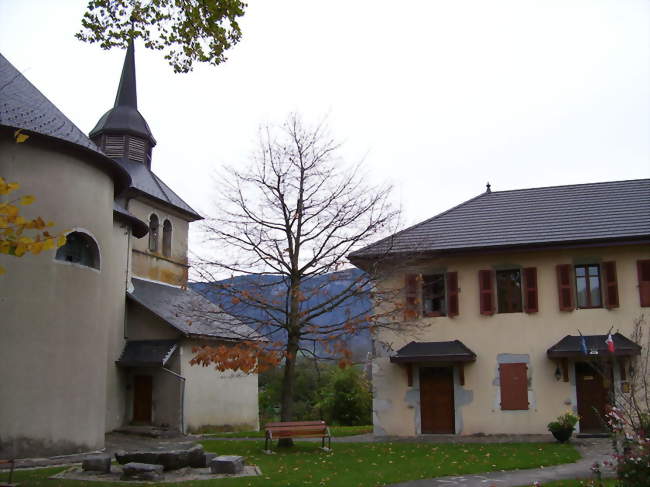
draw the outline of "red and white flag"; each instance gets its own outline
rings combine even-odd
[[[614,353],[615,351],[615,347],[612,335],[610,333],[607,338],[606,341],[608,349],[611,353]]]

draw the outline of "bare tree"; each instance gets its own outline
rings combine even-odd
[[[213,291],[221,294],[224,311],[237,317],[254,331],[254,336],[242,336],[241,345],[203,348],[196,351],[194,362],[204,365],[214,364],[219,368],[238,368],[245,371],[260,370],[263,366],[284,363],[281,407],[281,421],[291,421],[296,359],[298,355],[338,357],[342,365],[350,361],[351,353],[347,344],[350,337],[379,325],[387,326],[398,307],[384,306],[380,317],[373,307],[382,299],[372,284],[375,274],[348,269],[347,255],[353,250],[394,231],[398,213],[389,200],[391,186],[369,186],[360,165],[345,166],[337,155],[338,145],[328,134],[324,124],[308,129],[295,114],[282,125],[261,130],[259,146],[248,167],[243,170],[230,168],[219,182],[221,197],[218,216],[208,221],[206,231],[217,257],[203,261],[198,267],[202,280],[214,282],[225,269],[235,277]],[[344,318],[331,319],[334,309]],[[358,300],[371,294],[373,299]],[[255,337],[264,337],[268,341],[258,341]],[[392,299],[384,297],[383,301],[393,303]]]

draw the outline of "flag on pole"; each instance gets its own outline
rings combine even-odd
[[[588,353],[588,351],[585,337],[581,334],[580,335],[580,347],[583,354],[587,355]]]
[[[615,347],[612,335],[610,332],[606,340],[607,345],[608,349],[611,353],[614,353],[615,351]]]

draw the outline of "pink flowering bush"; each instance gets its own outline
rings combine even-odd
[[[607,421],[612,431],[615,454],[615,469],[621,487],[648,487],[650,483],[650,417],[647,412],[640,412],[637,417],[637,421],[633,421],[628,414],[613,406],[607,413]]]

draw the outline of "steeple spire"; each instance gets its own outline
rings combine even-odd
[[[137,95],[135,65],[134,44],[132,39],[128,45],[115,101],[114,106],[101,117],[94,129],[90,132],[89,136],[106,155],[117,160],[129,160],[143,163],[150,167],[151,161],[151,149],[155,146],[156,142],[146,121],[137,108]]]
[[[136,84],[135,61],[133,40],[130,40],[128,46],[116,97],[114,107],[123,106],[128,106],[137,109],[137,89]]]

